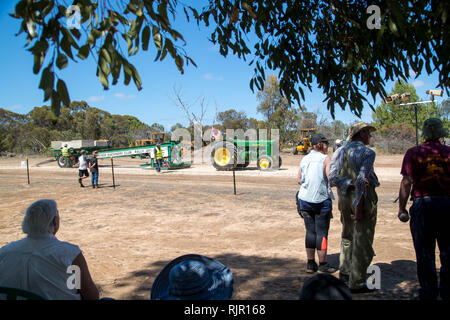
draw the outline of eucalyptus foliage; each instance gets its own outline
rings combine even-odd
[[[281,92],[288,100],[300,102],[305,99],[305,89],[311,90],[315,83],[324,92],[328,109],[333,117],[336,105],[344,109],[348,105],[351,111],[360,117],[365,101],[373,108],[367,97],[387,96],[384,88],[387,81],[399,78],[407,79],[411,69],[417,74],[438,72],[439,76],[439,87],[449,92],[450,46],[448,42],[450,28],[448,2],[440,0],[372,0],[368,1],[314,0],[208,0],[205,7],[197,8],[176,0],[115,0],[107,1],[75,0],[72,4],[79,6],[81,18],[81,30],[68,28],[65,23],[70,14],[64,1],[52,0],[22,0],[17,3],[13,16],[21,20],[20,32],[26,32],[28,50],[34,55],[33,73],[42,75],[39,86],[44,92],[44,101],[51,100],[52,109],[57,114],[62,104],[67,106],[70,101],[68,89],[64,81],[56,76],[56,68],[64,69],[70,61],[84,60],[93,55],[97,62],[96,73],[105,90],[117,83],[122,72],[125,86],[132,80],[138,89],[143,89],[138,71],[127,59],[141,50],[154,52],[155,60],[161,61],[167,56],[171,57],[182,74],[187,64],[195,64],[182,47],[184,40],[182,35],[172,27],[177,15],[185,15],[190,22],[213,27],[209,40],[219,45],[222,56],[233,54],[248,61],[255,71],[249,85],[251,89],[263,90],[266,70],[277,71]],[[376,4],[380,9],[380,29],[369,29],[366,22],[373,17],[367,8]]]

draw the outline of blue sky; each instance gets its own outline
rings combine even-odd
[[[249,88],[249,82],[253,74],[253,66],[231,55],[224,59],[208,39],[209,33],[205,27],[199,27],[194,23],[187,24],[182,13],[174,28],[182,33],[187,43],[185,47],[186,53],[197,63],[197,68],[191,65],[185,68],[185,73],[181,75],[170,56],[161,62],[154,62],[155,52],[151,43],[149,51],[141,51],[129,60],[136,66],[142,79],[143,89],[138,92],[132,80],[128,86],[123,86],[123,77],[120,78],[118,84],[105,91],[95,74],[96,67],[92,57],[78,63],[69,60],[69,66],[57,74],[66,82],[72,100],[85,100],[92,106],[105,110],[113,114],[126,114],[135,116],[149,125],[156,122],[164,125],[167,131],[175,123],[188,124],[184,112],[173,103],[174,96],[173,91],[174,86],[182,90],[184,100],[192,103],[199,97],[204,97],[207,108],[204,124],[211,124],[216,108],[220,112],[231,108],[246,112],[247,116],[262,119],[262,115],[256,112],[258,104],[256,96]],[[0,82],[1,93],[0,98],[0,107],[18,113],[25,114],[35,107],[43,105],[43,92],[38,88],[40,76],[32,73],[33,59],[32,54],[24,49],[26,41],[24,34],[15,36],[19,28],[19,20],[11,18],[8,14],[13,12],[16,1],[0,1],[0,38],[3,44],[7,43],[0,52],[1,69]],[[321,90],[313,86],[312,92],[305,88],[305,100],[303,104],[312,112],[320,112],[319,117],[328,117],[331,121]],[[411,78],[410,83],[414,84],[421,99],[428,99],[424,90],[436,88],[438,81],[438,74],[420,76],[416,79]],[[337,106],[336,119],[349,123],[359,119],[348,110],[343,111]],[[371,109],[366,105],[361,120],[370,122],[372,113]],[[198,103],[192,106],[192,111],[198,114],[200,107]],[[390,91],[394,83],[388,83],[386,91]],[[378,97],[376,104],[381,101]]]

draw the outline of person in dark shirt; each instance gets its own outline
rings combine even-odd
[[[418,278],[420,285],[419,298],[424,300],[437,299],[439,294],[442,300],[450,300],[450,239],[449,235],[450,219],[450,147],[441,144],[440,139],[445,137],[449,134],[444,127],[442,121],[436,118],[429,118],[424,123],[422,133],[425,142],[418,146],[408,149],[403,160],[401,172],[403,176],[399,192],[399,205],[398,218],[403,222],[407,222],[409,217],[406,207],[409,196],[414,201],[410,209],[410,225],[416,256]],[[439,288],[435,261],[436,241],[439,246],[441,267]]]
[[[89,168],[91,172],[91,178],[92,188],[98,188],[98,179],[99,173],[98,164],[98,160],[97,155],[98,157],[98,151],[94,151],[93,156],[90,160],[89,164]]]

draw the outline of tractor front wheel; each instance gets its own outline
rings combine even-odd
[[[270,157],[266,155],[261,155],[257,160],[257,165],[258,169],[262,171],[266,171],[271,169],[273,165],[273,159]]]

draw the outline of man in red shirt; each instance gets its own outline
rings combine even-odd
[[[418,277],[421,288],[419,292],[420,299],[436,299],[440,293],[441,299],[450,299],[450,196],[450,147],[442,144],[439,139],[447,136],[448,133],[440,119],[430,118],[423,124],[422,137],[426,140],[422,145],[408,149],[404,157],[401,172],[403,176],[399,192],[399,209],[398,216],[400,220],[404,222],[408,221],[408,214],[406,210],[406,205],[410,194],[413,201],[410,211],[411,220],[410,225],[416,256]],[[440,251],[440,260],[441,264],[439,288],[436,271],[435,258],[435,248],[436,240]]]

